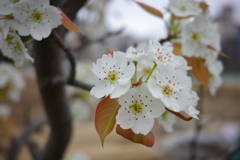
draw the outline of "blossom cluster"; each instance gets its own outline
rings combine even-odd
[[[154,122],[154,118],[157,118],[164,114],[169,110],[175,112],[180,112],[182,111],[186,113],[191,117],[198,118],[199,111],[195,108],[199,99],[196,93],[191,89],[192,85],[191,78],[187,76],[187,70],[192,69],[187,64],[186,60],[182,56],[177,56],[172,53],[173,47],[164,45],[163,47],[158,41],[151,41],[150,39],[149,44],[142,44],[136,47],[129,47],[125,53],[118,51],[113,52],[113,54],[103,55],[101,59],[98,59],[96,64],[93,65],[93,72],[100,78],[90,92],[90,93],[98,98],[110,96],[111,99],[118,98],[119,105],[121,106],[116,117],[116,123],[119,124],[122,129],[131,129],[135,134],[139,134],[147,135],[152,129]]]
[[[53,29],[62,24],[61,19],[61,12],[55,7],[50,5],[48,0],[1,0],[0,5],[0,48],[4,56],[5,56],[14,60],[16,66],[23,66],[25,58],[31,60],[33,63],[33,59],[27,54],[27,50],[25,46],[20,37],[21,36],[27,36],[31,35],[35,40],[41,40],[48,37]]]
[[[209,78],[208,87],[211,94],[215,95],[217,88],[221,85],[222,81],[220,75],[223,70],[223,66],[221,61],[217,60],[219,53],[221,49],[220,42],[220,35],[217,30],[218,30],[217,24],[212,22],[210,18],[209,11],[207,8],[201,8],[201,2],[192,0],[170,0],[169,7],[168,5],[169,10],[172,15],[172,23],[170,27],[172,32],[171,34],[178,38],[174,39],[173,41],[182,43],[182,55],[188,57],[194,57],[203,59],[208,70],[209,74]]]

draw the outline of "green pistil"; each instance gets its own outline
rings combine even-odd
[[[109,84],[113,84],[117,79],[118,81],[118,75],[117,74],[119,73],[115,72],[109,72],[107,77],[104,79],[107,80],[111,83]]]
[[[42,13],[41,13],[38,11],[34,11],[31,16],[31,18],[32,18],[34,22],[38,22],[42,21]]]
[[[129,105],[129,109],[133,110],[133,114],[136,115],[140,113],[142,113],[143,110],[142,105],[142,104],[136,101],[137,102],[134,102],[130,107]]]
[[[134,80],[134,82],[137,82],[137,68],[138,62],[137,61],[133,61],[133,62],[135,66]]]
[[[201,38],[200,37],[199,33],[194,32],[192,35],[192,40],[197,41]]]

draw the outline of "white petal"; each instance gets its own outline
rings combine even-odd
[[[32,23],[34,24],[31,24],[30,29],[31,36],[36,40],[41,41],[43,37],[41,32],[42,30],[43,29],[38,30],[40,27],[41,26],[36,23]]]
[[[116,117],[117,120],[116,123],[119,124],[122,129],[127,129],[132,128],[135,123],[135,119],[132,119],[132,114],[130,113],[128,113],[128,109],[126,109],[122,106],[118,111],[118,115]]]
[[[155,79],[151,78],[151,80],[150,78],[147,84],[148,88],[151,93],[153,97],[158,98],[160,98],[160,93],[161,95],[162,90],[159,84],[156,83]]]
[[[153,127],[154,123],[154,118],[150,115],[145,115],[145,117],[141,116],[140,115],[136,121],[135,120],[135,124],[132,128],[132,131],[136,134],[140,134],[138,133],[145,135],[146,135],[150,132]]]
[[[131,85],[131,82],[130,81],[124,85],[115,84],[115,87],[110,96],[110,98],[117,98],[123,95],[127,92]]]
[[[129,82],[133,75],[135,71],[135,67],[133,63],[132,63],[126,67],[126,69],[122,72],[124,73],[120,73],[119,76],[120,80],[119,78],[118,82],[121,86],[122,85],[127,84],[125,83]]]
[[[62,16],[60,14],[62,13],[58,10],[57,9],[57,8],[53,6],[49,6],[49,8],[48,6],[45,14],[43,18],[50,21],[52,28],[55,28],[62,24],[62,20],[61,22]]]
[[[96,86],[92,88],[90,92],[90,94],[95,96],[97,98],[101,98],[105,96],[107,96],[113,91],[114,87],[114,86],[109,84],[109,82],[103,81],[99,80],[101,81],[97,81],[95,85]]]

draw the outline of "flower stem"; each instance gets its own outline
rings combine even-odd
[[[29,39],[23,43],[25,44],[23,45],[26,45],[30,43],[36,39],[32,38],[30,39]]]
[[[154,65],[146,80],[145,79],[145,83],[147,83],[150,77],[157,66],[157,65],[154,61]]]
[[[137,66],[138,62],[137,61],[133,61],[133,62],[135,66],[134,80],[134,82],[137,82]]]

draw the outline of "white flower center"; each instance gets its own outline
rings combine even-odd
[[[32,18],[34,22],[38,22],[42,21],[42,13],[38,11],[34,11],[31,16],[31,18]]]
[[[195,32],[193,32],[192,35],[192,37],[191,37],[193,41],[199,41],[200,37],[199,33]]]
[[[180,11],[185,12],[187,10],[186,7],[187,6],[181,6],[180,9]]]
[[[142,104],[136,101],[130,106],[129,105],[129,109],[131,109],[132,110],[134,115],[136,115],[143,112],[143,109]]]
[[[166,85],[162,87],[162,94],[169,96],[172,95],[173,91],[173,87],[168,86],[170,85]]]
[[[109,72],[107,77],[104,79],[107,80],[111,83],[109,84],[112,84],[119,79],[118,77],[118,73],[116,72]]]

